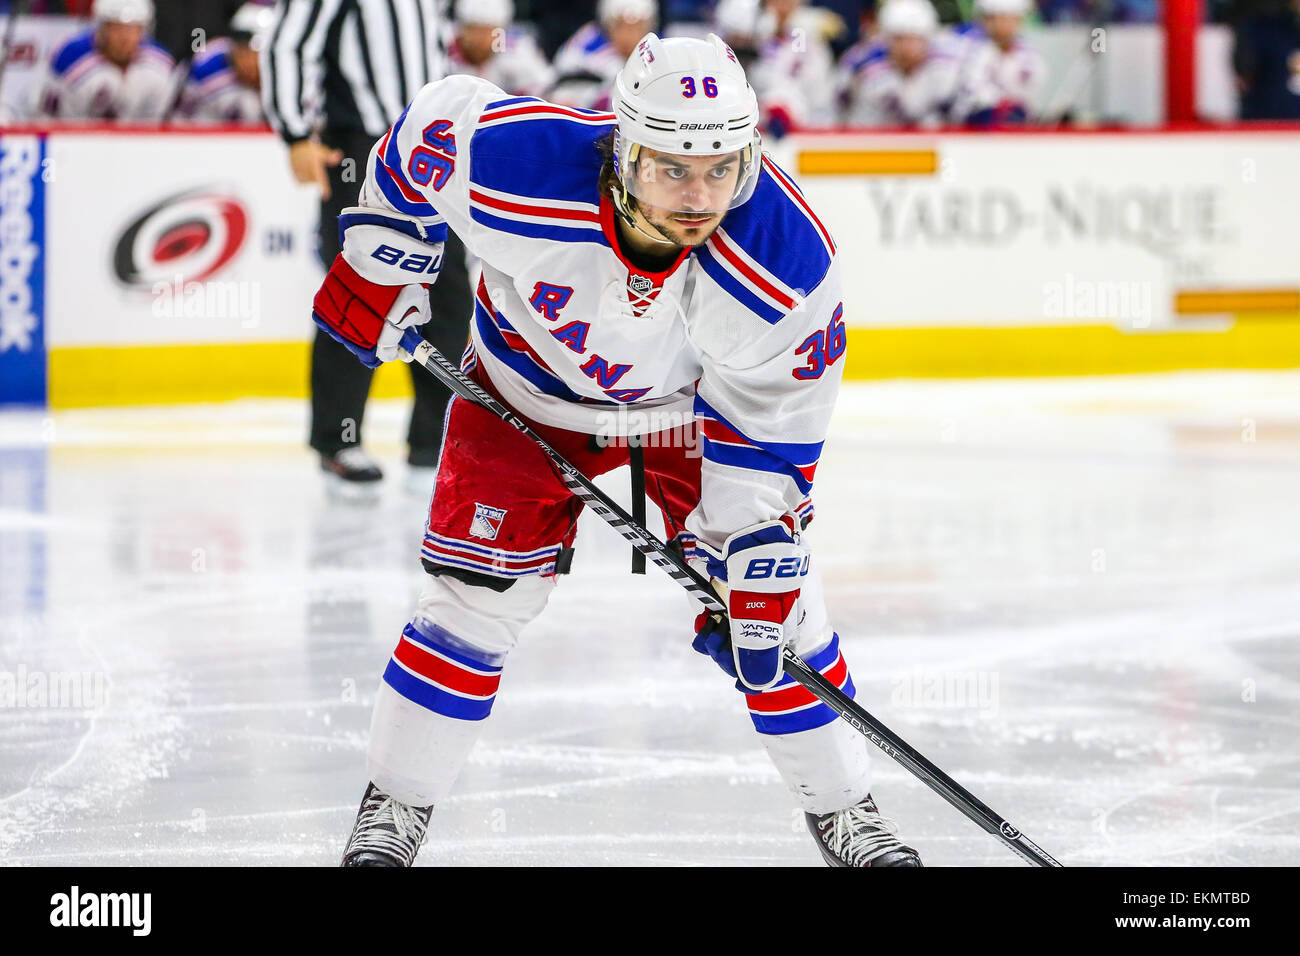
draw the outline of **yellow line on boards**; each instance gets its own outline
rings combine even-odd
[[[53,409],[105,405],[139,405],[222,401],[246,397],[307,398],[309,385],[310,343],[272,343],[146,346],[108,346],[52,348],[49,355],[49,404]],[[410,375],[404,363],[393,363],[377,370],[370,395],[381,398],[411,396]]]
[[[1300,368],[1300,320],[1280,314],[1252,316],[1221,329],[1126,332],[1110,326],[849,328],[844,374],[849,381],[902,377],[929,378],[1077,375],[1170,371],[1188,369],[1261,369]],[[247,397],[307,398],[308,393],[310,345],[306,343],[259,343],[255,344],[54,348],[49,355],[49,404],[53,408],[222,401]],[[370,395],[379,398],[410,397],[410,370],[404,363],[391,363],[377,370]]]

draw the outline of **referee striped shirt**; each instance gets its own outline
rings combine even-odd
[[[270,40],[262,51],[262,97],[268,120],[287,142],[308,138],[318,127],[331,132],[362,132],[376,138],[382,135],[426,83],[444,76],[446,69],[439,0],[277,0]]]

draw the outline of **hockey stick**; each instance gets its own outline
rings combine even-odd
[[[536,443],[556,467],[566,487],[626,539],[709,609],[725,616],[727,609],[709,582],[676,553],[638,523],[541,438],[522,419],[472,381],[413,328],[406,331],[399,345],[451,391],[491,412]],[[940,796],[1026,861],[1043,868],[1062,865],[898,736],[787,647],[783,651],[784,672],[806,688],[876,746],[905,767]]]

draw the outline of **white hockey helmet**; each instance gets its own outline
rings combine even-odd
[[[1005,14],[1023,17],[1028,15],[1030,8],[1029,0],[976,0],[975,9],[979,16],[987,16]]]
[[[147,27],[154,20],[154,8],[152,0],[94,0],[92,11],[94,19],[98,22],[109,22],[135,24]]]
[[[930,0],[888,0],[880,11],[878,23],[880,31],[887,37],[914,35],[929,37],[934,34],[938,28],[938,16]]]
[[[456,0],[454,20],[457,25],[477,25],[506,28],[513,22],[515,12],[512,0]]]
[[[624,196],[615,198],[618,204],[628,194],[661,205],[647,196],[649,184],[655,182],[656,166],[643,155],[644,148],[678,156],[720,156],[736,152],[739,161],[738,176],[730,195],[709,197],[715,208],[688,210],[694,212],[722,213],[749,200],[757,183],[761,165],[761,138],[757,128],[759,115],[757,98],[731,48],[712,32],[704,39],[681,37],[663,39],[652,33],[643,37],[615,80],[611,104],[618,121],[614,139],[614,166]]]
[[[658,17],[658,0],[600,0],[597,10],[597,18],[601,24],[606,25],[620,20],[656,22]]]
[[[713,12],[713,25],[724,39],[752,40],[757,34],[759,21],[762,12],[762,0],[719,0]]]
[[[274,22],[274,10],[265,4],[249,1],[239,8],[231,19],[228,29],[232,39],[239,43],[247,45],[259,53],[265,44],[265,40]]]

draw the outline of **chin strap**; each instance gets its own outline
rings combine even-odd
[[[657,243],[674,246],[680,245],[666,237],[651,224],[650,228],[656,230],[652,233],[641,227],[634,213],[630,208],[628,201],[628,191],[621,172],[616,161],[615,167],[617,175],[618,188],[611,191],[611,199],[616,210],[628,226],[647,238]],[[634,163],[639,153],[640,147],[637,143],[630,146],[629,160]],[[616,144],[616,153],[618,148]]]
[[[612,191],[611,200],[616,211],[628,226],[647,238],[657,243],[679,247],[679,244],[665,237],[656,230],[652,233],[643,228],[639,223],[634,213],[628,208],[626,186],[620,182],[618,189]],[[653,224],[649,224],[651,229],[655,228]]]

